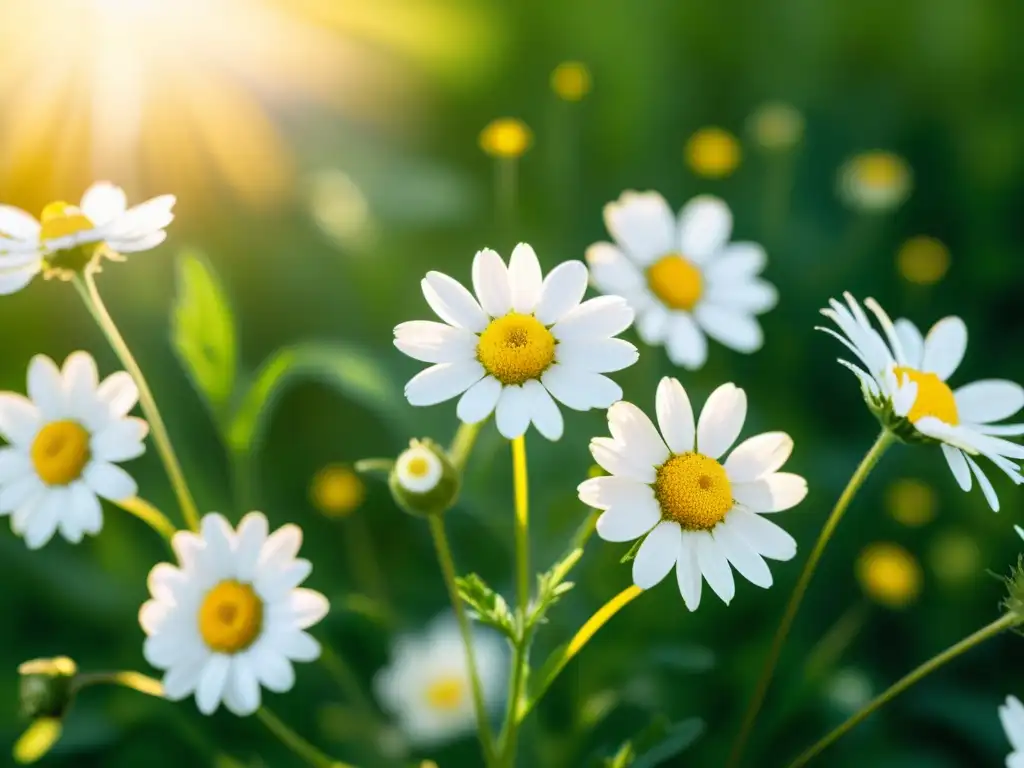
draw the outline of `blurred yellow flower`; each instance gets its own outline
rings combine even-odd
[[[334,464],[323,467],[314,477],[310,491],[312,502],[315,508],[326,516],[339,518],[347,516],[356,510],[364,501],[366,493],[365,485],[359,475],[346,465]]]
[[[775,151],[788,149],[798,144],[803,138],[805,123],[803,115],[794,107],[783,102],[769,102],[762,105],[750,116],[748,128],[756,143],[765,149]]]
[[[902,478],[892,483],[886,490],[885,499],[887,510],[892,518],[903,525],[910,527],[920,527],[932,521],[935,517],[937,504],[937,494],[931,486],[921,480],[913,478]]]
[[[562,99],[568,101],[580,101],[590,92],[592,85],[591,73],[583,62],[568,61],[560,64],[553,70],[551,77],[551,89]]]
[[[866,547],[859,556],[856,565],[856,574],[862,589],[869,598],[887,607],[896,609],[905,607],[914,602],[920,593],[922,584],[922,571],[916,559],[905,549],[897,544],[889,542],[877,542]]]
[[[930,285],[936,283],[944,277],[950,265],[950,253],[944,244],[936,238],[925,236],[914,236],[905,241],[897,253],[897,268],[902,277],[910,282],[922,285]]]
[[[503,158],[517,158],[523,155],[532,145],[533,137],[530,128],[523,122],[515,118],[498,118],[489,123],[481,132],[479,138],[479,143],[484,152],[492,157]]]
[[[978,574],[981,568],[981,552],[973,537],[959,531],[949,530],[942,533],[934,539],[929,548],[928,556],[929,566],[938,579],[950,586],[959,586],[969,581]]]
[[[705,127],[694,133],[687,141],[684,152],[686,162],[695,174],[708,178],[724,178],[733,173],[741,161],[741,146],[734,135],[718,127]]]
[[[873,150],[853,156],[841,166],[838,176],[839,197],[849,206],[857,209],[871,211],[882,211],[895,209],[907,199],[912,189],[912,171],[906,160],[894,153],[881,150]]]

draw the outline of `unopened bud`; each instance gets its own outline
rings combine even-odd
[[[457,498],[460,486],[460,476],[443,449],[429,439],[411,441],[410,446],[396,459],[389,477],[389,486],[396,503],[408,513],[418,516],[440,515],[453,506]]]

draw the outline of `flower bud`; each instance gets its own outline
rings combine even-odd
[[[460,485],[460,475],[443,449],[429,439],[410,441],[410,447],[397,457],[389,477],[389,487],[397,504],[408,513],[418,516],[440,515],[453,506],[458,496]]]
[[[22,714],[26,719],[49,718],[61,718],[71,704],[75,691],[74,684],[77,672],[77,667],[74,661],[67,657],[58,657],[51,659],[38,659],[21,664],[18,670],[20,677],[20,702]]]

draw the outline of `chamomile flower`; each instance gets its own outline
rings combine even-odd
[[[993,486],[973,457],[978,455],[986,457],[1018,484],[1024,482],[1018,465],[1011,460],[1024,459],[1024,447],[1004,439],[1000,436],[1024,434],[1024,424],[995,424],[1024,408],[1024,387],[1006,380],[981,380],[954,390],[946,383],[962,361],[967,345],[967,329],[961,318],[949,316],[936,323],[925,337],[911,321],[901,318],[894,323],[874,299],[867,299],[864,304],[876,317],[885,337],[874,328],[860,304],[847,292],[845,305],[833,299],[822,314],[838,325],[839,333],[830,328],[820,328],[839,340],[857,359],[857,364],[839,360],[858,377],[866,402],[883,424],[906,442],[938,442],[958,485],[966,492],[972,488],[972,473],[992,510],[999,511],[999,502]]]
[[[749,242],[729,243],[733,216],[724,201],[710,196],[698,196],[687,203],[676,218],[663,197],[656,192],[625,192],[617,201],[604,206],[605,225],[617,244],[602,242],[589,246],[586,255],[595,287],[603,293],[624,296],[637,314],[636,327],[641,340],[650,345],[664,345],[671,361],[693,371],[703,366],[707,357],[707,336],[737,351],[749,354],[763,345],[763,332],[755,316],[772,309],[778,300],[774,286],[758,277],[768,259],[762,246]]]
[[[635,362],[639,353],[631,343],[614,337],[630,325],[634,314],[624,299],[613,295],[582,301],[588,278],[586,266],[577,260],[561,263],[543,279],[537,256],[531,246],[521,243],[514,249],[508,266],[494,250],[484,249],[473,258],[472,277],[476,297],[454,279],[438,272],[429,272],[421,285],[427,302],[444,323],[414,320],[395,327],[395,346],[410,357],[433,364],[406,383],[405,394],[412,406],[434,405],[460,395],[457,417],[465,423],[478,423],[495,411],[498,430],[508,439],[518,438],[533,423],[541,434],[553,441],[561,438],[564,420],[555,400],[577,411],[605,408],[622,397],[621,387],[602,374],[623,369]]]
[[[468,659],[457,625],[452,617],[446,614],[435,619],[421,635],[401,637],[393,646],[391,663],[374,678],[375,693],[382,706],[396,717],[399,727],[410,742],[418,746],[432,746],[473,730],[475,719]],[[505,691],[505,645],[497,634],[474,627],[473,644],[477,670],[485,706],[491,711],[502,703]]]
[[[0,205],[0,293],[7,294],[21,290],[38,272],[45,271],[59,275],[82,270],[102,249],[109,254],[126,254],[148,250],[162,243],[166,236],[164,229],[173,219],[174,195],[163,195],[131,208],[127,208],[126,195],[122,189],[107,182],[97,182],[86,191],[78,207],[62,202],[54,202],[45,207],[38,221],[26,212],[11,206]]]
[[[1004,705],[1000,706],[998,711],[1000,720],[1013,750],[1007,757],[1005,762],[1006,768],[1024,768],[1024,706],[1016,696],[1008,696]]]
[[[160,563],[149,572],[148,585],[152,598],[141,607],[138,618],[147,637],[143,650],[148,663],[166,672],[163,678],[164,693],[170,700],[181,700],[193,694],[200,712],[211,715],[223,701],[227,709],[238,716],[252,715],[261,705],[261,686],[278,693],[290,690],[296,681],[292,663],[314,661],[320,654],[320,644],[305,631],[324,617],[330,607],[324,595],[300,586],[312,569],[310,562],[296,557],[302,542],[301,528],[289,523],[268,536],[268,520],[261,512],[249,512],[234,532],[225,518],[216,512],[203,516],[199,533],[178,531],[171,542],[179,564]]]
[[[113,373],[100,384],[95,362],[88,353],[78,351],[68,357],[60,370],[48,356],[36,355],[29,365],[27,380],[28,398],[12,392],[0,393],[0,435],[10,444],[0,449],[0,515],[10,514],[12,531],[24,538],[28,548],[36,549],[46,544],[58,530],[69,542],[79,543],[85,534],[94,535],[100,532],[103,520],[99,496],[116,502],[128,499],[136,495],[137,483],[117,463],[141,456],[149,426],[143,420],[128,415],[138,400],[138,389],[128,373]]]
[[[745,440],[721,461],[741,432],[747,411],[746,392],[728,382],[711,393],[696,423],[688,396],[677,379],[663,378],[657,389],[656,410],[660,431],[640,409],[628,402],[616,402],[607,413],[612,438],[594,438],[590,447],[594,458],[610,475],[585,480],[578,489],[581,502],[604,511],[597,521],[597,534],[606,541],[623,542],[644,537],[633,562],[633,581],[644,590],[655,586],[675,568],[679,589],[689,610],[699,607],[703,579],[727,605],[733,598],[735,587],[732,570],[764,589],[772,585],[772,575],[763,558],[785,561],[795,556],[797,544],[790,535],[763,515],[788,509],[802,501],[808,489],[804,478],[779,471],[794,447],[791,438],[783,432],[765,433]]]

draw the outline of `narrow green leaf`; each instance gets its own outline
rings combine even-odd
[[[619,561],[623,564],[631,561],[635,558],[636,554],[643,542],[644,538],[640,538],[634,542],[634,543],[626,553]]]
[[[641,756],[631,763],[632,768],[656,768],[668,760],[680,754],[694,744],[704,732],[705,724],[700,718],[690,718],[671,726],[664,737],[650,748],[643,750]]]
[[[476,619],[482,623],[493,627],[506,635],[515,642],[519,639],[515,619],[507,603],[502,596],[489,587],[477,574],[471,573],[464,577],[457,577],[456,582],[461,597],[475,615]]]
[[[395,420],[402,395],[382,366],[367,352],[350,345],[319,343],[314,342],[285,347],[272,354],[264,363],[230,419],[227,431],[227,442],[234,451],[251,450],[260,440],[272,406],[287,384],[301,378],[316,378],[336,387],[340,392],[389,420]]]
[[[179,256],[177,263],[177,294],[171,317],[172,343],[178,357],[195,387],[215,413],[219,413],[228,402],[234,391],[237,358],[236,331],[231,309],[225,293],[211,265],[198,252],[186,251]]]

